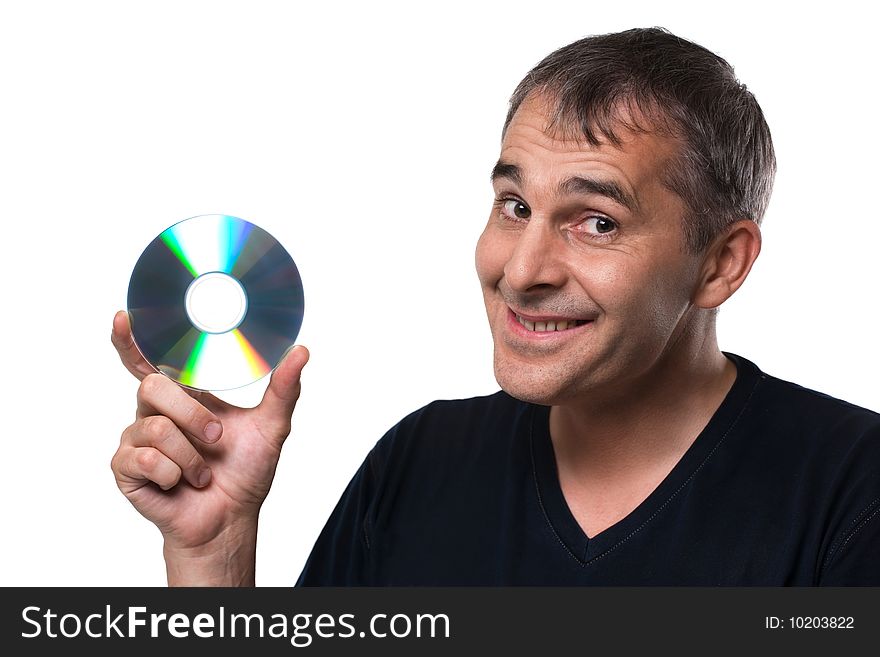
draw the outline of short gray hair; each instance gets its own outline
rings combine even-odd
[[[546,96],[552,107],[548,129],[562,129],[565,138],[583,139],[596,148],[604,139],[618,147],[621,143],[616,127],[642,132],[657,131],[672,135],[683,143],[681,151],[664,175],[664,183],[682,198],[688,209],[684,222],[685,245],[692,252],[701,252],[720,232],[737,219],[750,219],[760,224],[768,204],[777,167],[769,128],[754,95],[736,79],[733,69],[725,60],[701,46],[674,35],[662,28],[639,28],[616,33],[586,37],[552,52],[528,73],[514,91],[502,133],[502,138],[518,108],[530,94]]]

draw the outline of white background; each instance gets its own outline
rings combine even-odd
[[[108,465],[122,431],[133,419],[137,383],[121,366],[108,339],[113,312],[124,307],[130,269],[147,243],[168,225],[197,214],[228,213],[262,225],[289,249],[303,276],[307,310],[299,341],[312,350],[294,426],[261,518],[257,582],[262,585],[292,585],[341,491],[373,443],[402,416],[432,400],[493,393],[490,338],[473,264],[473,248],[490,210],[489,173],[496,158],[508,96],[523,75],[550,51],[588,34],[659,24],[724,56],[756,95],[772,128],[779,164],[776,188],[764,226],[764,251],[744,288],[721,311],[719,328],[721,348],[743,354],[769,373],[880,410],[875,306],[878,272],[876,35],[871,20],[843,1],[784,13],[768,2],[730,4],[723,14],[708,3],[507,1],[436,4],[247,2],[5,2],[0,10],[0,216],[2,224],[2,440],[0,585],[163,585],[160,534],[118,493]],[[225,398],[249,405],[259,400],[265,380]]]

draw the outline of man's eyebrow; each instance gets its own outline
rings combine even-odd
[[[632,212],[638,208],[638,200],[615,181],[578,176],[573,176],[562,182],[557,189],[558,195],[590,194],[603,196],[608,198]],[[520,187],[523,187],[524,176],[521,168],[517,165],[504,162],[499,160],[492,170],[490,178],[493,183],[500,179],[508,179]]]
[[[516,165],[504,162],[499,160],[492,169],[490,179],[492,183],[502,178],[508,179],[515,183],[519,187],[523,187],[523,177],[521,169]]]
[[[615,181],[575,176],[569,178],[561,183],[558,188],[558,193],[562,195],[583,194],[592,194],[607,197],[631,212],[635,211],[638,206],[637,199]]]

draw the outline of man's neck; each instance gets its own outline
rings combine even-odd
[[[647,477],[662,470],[670,471],[706,425],[729,391],[736,377],[736,366],[718,350],[714,337],[700,346],[701,353],[690,351],[664,360],[650,373],[650,377],[618,404],[606,403],[600,405],[575,403],[551,407],[550,430],[560,472],[576,478],[589,477],[598,482],[610,483]]]
[[[624,518],[646,499],[668,475],[693,443],[719,407],[736,379],[736,366],[719,351],[713,330],[695,349],[679,351],[677,356],[665,359],[634,389],[617,403],[607,399],[601,404],[576,404],[553,406],[550,413],[550,430],[562,492],[573,515],[587,536],[592,537]]]

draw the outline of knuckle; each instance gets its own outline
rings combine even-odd
[[[135,422],[125,428],[122,433],[120,439],[119,452],[122,452],[124,448],[128,448],[137,445],[139,441],[138,439],[144,432],[143,424],[144,420],[138,418]],[[122,456],[118,454],[117,456],[117,460]]]
[[[159,462],[160,456],[159,452],[154,449],[148,448],[145,448],[138,450],[135,456],[135,462],[140,469],[145,472],[152,472],[157,466]]]
[[[164,387],[164,376],[156,372],[152,372],[144,377],[138,389],[138,394],[141,399],[155,399],[161,392]]]
[[[277,430],[278,435],[282,437],[287,437],[291,433],[292,427],[292,423],[291,419],[287,419],[280,421]]]
[[[146,417],[142,421],[143,430],[152,443],[159,444],[165,442],[172,434],[174,426],[172,421],[165,416],[158,415]]]
[[[186,459],[185,469],[193,471],[200,469],[203,463],[203,459],[194,449]]]

